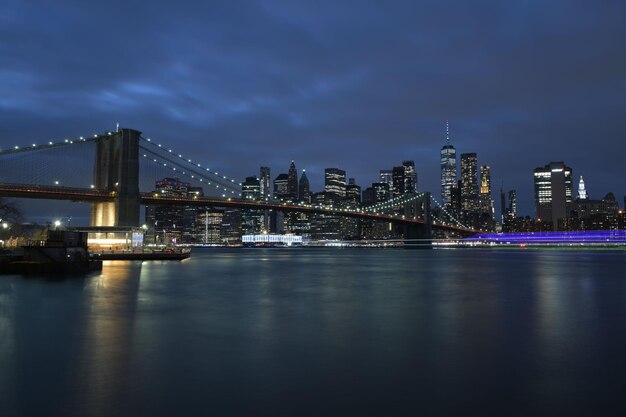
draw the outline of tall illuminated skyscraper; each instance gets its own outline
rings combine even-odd
[[[404,193],[413,193],[417,192],[417,174],[415,168],[415,164],[413,160],[406,160],[401,163],[404,168]]]
[[[380,170],[379,173],[380,181],[378,182],[383,183],[384,183],[388,185],[388,198],[391,198],[393,194],[393,171],[391,170]]]
[[[491,190],[491,184],[490,167],[485,165],[480,167],[480,209],[481,213],[488,213],[493,219],[494,211]]]
[[[478,185],[477,180],[477,157],[476,153],[465,153],[461,155],[461,202],[463,210],[472,211],[477,211],[479,207]]]
[[[260,199],[270,199],[272,196],[271,183],[270,172],[270,168],[262,166],[260,169]],[[270,213],[267,209],[263,211],[262,230],[265,231],[270,231]]]
[[[578,198],[582,200],[588,199],[587,198],[587,194],[584,181],[582,176],[580,176],[579,184],[578,189]]]
[[[270,168],[266,167],[261,166],[260,169],[260,192],[261,198],[265,199],[271,197],[271,189]]]
[[[516,190],[510,190],[508,194],[509,206],[507,212],[507,213],[511,218],[515,218],[517,215],[517,213]]]
[[[440,155],[441,155],[441,195],[442,203],[444,206],[450,206],[452,198],[451,195],[451,189],[457,185],[456,152],[455,148],[450,144],[449,129],[449,125],[446,120],[446,144],[442,147]]]
[[[346,197],[346,174],[343,170],[336,168],[325,168],[325,192],[334,194],[336,196],[342,199]]]
[[[553,230],[558,230],[559,226],[559,221],[567,218],[568,214],[567,205],[572,202],[572,169],[568,167],[562,162],[553,162],[543,167],[535,168],[534,173],[536,216],[538,221],[548,222],[552,222]]]

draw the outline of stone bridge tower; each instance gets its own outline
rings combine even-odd
[[[140,201],[139,188],[139,143],[141,132],[136,130],[123,128],[111,134],[99,136],[96,140],[96,148],[94,166],[93,184],[96,189],[109,191],[115,193],[115,202],[100,202],[92,203],[90,226],[139,226]]]

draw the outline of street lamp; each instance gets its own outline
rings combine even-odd
[[[57,228],[61,225],[61,221],[59,220],[55,220],[54,223],[55,228]]]

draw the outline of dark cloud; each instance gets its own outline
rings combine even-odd
[[[626,100],[626,5],[620,1],[439,2],[325,1],[176,2],[112,1],[89,4],[79,1],[54,2],[7,0],[0,14],[0,146],[85,135],[114,128],[116,122],[142,130],[145,134],[239,179],[257,173],[259,165],[271,165],[274,174],[287,170],[291,158],[308,171],[313,189],[321,188],[323,167],[340,166],[364,186],[376,179],[378,169],[389,168],[404,159],[415,159],[421,187],[439,195],[438,152],[443,141],[445,120],[450,119],[452,140],[459,152],[478,152],[480,164],[491,165],[494,187],[517,188],[523,212],[532,214],[532,168],[559,159],[572,166],[576,175],[584,175],[593,198],[612,190],[620,199],[626,192],[622,181]]]

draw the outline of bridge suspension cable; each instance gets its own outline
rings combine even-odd
[[[221,193],[223,197],[234,196],[238,197],[242,195],[240,192],[228,187],[224,187],[225,183],[217,181],[216,180],[205,175],[201,171],[190,168],[183,167],[176,162],[168,159],[161,158],[156,154],[147,149],[141,148],[144,152],[142,154],[142,158],[160,167],[168,170],[177,175],[184,176],[192,180],[197,181],[202,185],[206,185],[212,187],[214,186]]]
[[[94,135],[94,137],[85,138],[81,136],[77,139],[65,139],[57,142],[51,141],[44,143],[39,145],[34,143],[29,145],[23,146],[19,146],[17,145],[11,148],[5,149],[0,149],[0,156],[5,155],[28,152],[36,151],[60,147],[63,146],[68,146],[77,143],[82,143],[95,141],[98,135]],[[108,134],[111,135],[110,131]]]
[[[422,198],[426,193],[421,192],[419,193],[402,195],[383,202],[376,203],[376,204],[364,207],[362,211],[369,212],[376,212],[394,208],[417,200]]]
[[[465,229],[472,229],[465,225],[461,222],[455,217],[436,199],[431,195],[431,199],[435,204],[441,211],[443,213],[448,216],[449,220],[456,226]],[[446,225],[445,221],[443,224]]]
[[[148,138],[141,137],[140,149],[143,150],[145,155],[152,155],[153,162],[157,162],[162,161],[161,164],[170,164],[172,168],[177,167],[174,171],[181,173],[185,171],[185,175],[204,183],[210,183],[213,185],[221,185],[222,189],[230,193],[239,195],[241,188],[241,182],[220,174],[216,171],[214,171],[200,163],[195,162],[191,159],[185,158],[182,154],[174,152],[172,149],[165,148],[160,144],[154,142]]]

